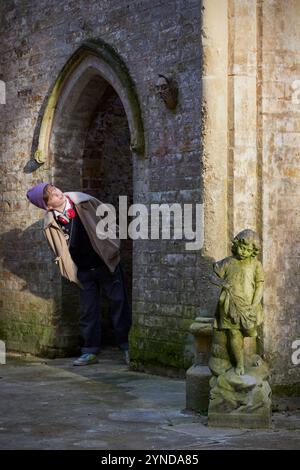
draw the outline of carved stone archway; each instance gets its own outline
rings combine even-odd
[[[93,76],[97,76],[101,77],[113,87],[122,102],[128,121],[131,137],[131,150],[140,156],[144,156],[145,147],[143,125],[140,106],[135,88],[134,83],[124,62],[114,49],[103,41],[98,40],[83,43],[75,53],[70,58],[61,71],[48,97],[39,128],[38,133],[37,145],[33,150],[34,157],[38,163],[46,163],[49,157],[49,146],[54,119],[64,110],[67,103],[70,99],[71,93],[78,84],[83,88]]]

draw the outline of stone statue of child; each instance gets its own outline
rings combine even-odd
[[[228,344],[231,350],[231,354],[235,362],[234,367],[237,375],[244,375],[244,336],[257,337],[257,327],[263,323],[263,313],[261,301],[263,294],[263,290],[264,274],[261,262],[256,258],[260,250],[260,243],[258,235],[252,230],[247,229],[239,233],[234,239],[232,245],[232,253],[233,255],[215,263],[213,268],[219,279],[212,280],[213,283],[222,288],[218,304],[215,321],[214,328],[225,331],[228,337]]]

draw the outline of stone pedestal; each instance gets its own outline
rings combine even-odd
[[[210,397],[208,413],[208,425],[216,427],[254,428],[269,428],[271,424],[271,390],[267,380],[269,373],[268,366],[262,361],[258,366],[245,368],[245,374],[240,376],[236,374],[233,368],[222,374],[217,377],[213,376],[210,381]]]
[[[208,410],[209,396],[209,382],[211,377],[211,373],[208,367],[209,366],[193,365],[188,370],[186,374],[186,408],[191,410],[200,412]]]
[[[191,410],[200,412],[208,410],[209,392],[209,382],[211,377],[211,373],[208,367],[208,362],[212,333],[213,318],[197,317],[190,327],[190,331],[194,336],[196,341],[195,364],[189,368],[186,373],[186,408]]]
[[[255,338],[245,338],[245,346],[244,350],[245,358],[245,373],[242,375],[237,375],[234,368],[231,364],[227,349],[227,337],[224,331],[214,330],[209,367],[213,374],[209,384],[210,385],[208,415],[208,425],[215,427],[252,428],[269,428],[271,424],[271,389],[268,382],[269,374],[269,367],[256,352],[256,342]]]

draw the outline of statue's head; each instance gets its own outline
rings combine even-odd
[[[260,251],[261,247],[260,240],[256,232],[250,229],[246,229],[238,233],[235,237],[232,243],[232,251],[233,255],[239,259],[253,258],[257,256]]]

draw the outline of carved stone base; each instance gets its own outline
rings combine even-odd
[[[202,365],[193,365],[187,370],[186,375],[186,408],[191,410],[200,412],[203,411],[207,411],[209,402],[209,382],[211,378],[211,373],[210,369],[206,366]]]
[[[246,367],[244,375],[237,375],[233,368],[218,376],[214,376],[210,381],[210,396],[208,414],[208,425],[216,427],[257,428],[269,428],[271,423],[271,389],[267,380],[269,373],[268,367],[264,361],[260,360],[259,364],[255,367]]]

